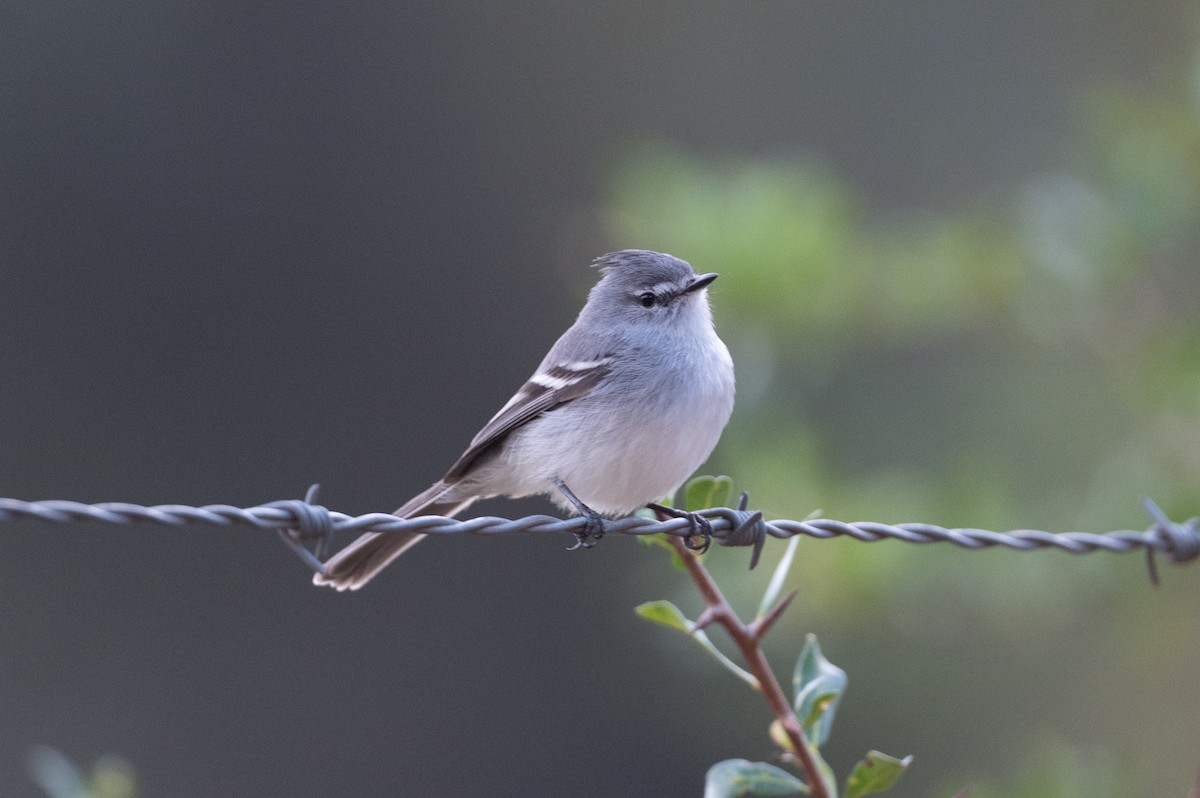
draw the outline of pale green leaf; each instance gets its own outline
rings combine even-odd
[[[644,603],[635,608],[636,614],[647,620],[679,631],[687,635],[729,671],[756,690],[760,688],[757,678],[734,662],[716,647],[704,631],[696,628],[695,623],[689,620],[675,604],[665,600],[658,600]]]
[[[732,492],[732,479],[726,476],[698,476],[689,481],[684,488],[684,509],[691,512],[717,507],[727,506]]]
[[[860,798],[869,794],[882,792],[893,786],[903,774],[912,762],[911,755],[901,760],[876,751],[869,751],[865,758],[857,763],[846,781],[845,798]]]
[[[687,634],[691,633],[693,625],[676,605],[669,601],[662,600],[643,603],[635,608],[636,614],[645,619],[677,630]]]
[[[773,765],[741,759],[731,759],[714,764],[706,773],[704,798],[748,798],[752,796],[801,796],[807,793],[807,785],[794,775]]]
[[[793,675],[794,707],[809,739],[817,745],[822,745],[828,740],[837,706],[847,683],[846,672],[824,659],[815,635],[808,634]]]

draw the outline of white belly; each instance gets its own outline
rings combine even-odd
[[[507,471],[512,481],[505,492],[511,495],[546,493],[567,510],[573,509],[558,492],[555,481],[562,480],[586,505],[604,514],[619,515],[673,493],[709,457],[732,411],[734,371],[723,345],[713,353],[713,361],[685,371],[666,367],[641,380],[627,380],[624,386],[601,387],[588,396],[545,414],[511,436],[496,467]],[[698,380],[696,374],[709,374],[709,380]]]

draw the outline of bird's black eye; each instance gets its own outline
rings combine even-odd
[[[656,295],[651,292],[646,292],[638,295],[638,300],[641,305],[646,308],[649,308],[654,306],[656,302]]]

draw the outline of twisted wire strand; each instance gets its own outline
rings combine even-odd
[[[462,519],[428,516],[403,519],[384,512],[354,516],[330,510],[317,504],[315,484],[304,500],[283,500],[246,508],[218,504],[198,507],[171,504],[151,506],[114,502],[91,504],[60,500],[26,501],[0,497],[0,522],[34,520],[53,523],[154,524],[170,526],[250,526],[260,530],[277,530],[311,567],[320,570],[328,542],[335,532],[421,533],[425,535],[543,533],[564,534],[583,533],[587,521],[581,517],[563,519],[539,514],[516,519],[491,516]],[[846,522],[828,519],[764,521],[761,513],[747,511],[745,494],[738,507],[699,511],[710,521],[713,539],[724,546],[754,546],[752,568],[767,537],[786,538],[801,534],[822,540],[842,536],[869,543],[890,539],[915,544],[949,543],[971,550],[1001,547],[1021,552],[1051,548],[1075,554],[1105,551],[1113,553],[1146,552],[1152,580],[1158,582],[1154,554],[1164,555],[1173,563],[1182,564],[1200,559],[1200,517],[1180,523],[1171,522],[1150,499],[1142,502],[1154,522],[1146,531],[1122,530],[1101,534],[1082,532],[1055,533],[1023,529],[1003,532],[966,528],[951,529],[924,523],[885,524],[874,522]],[[696,532],[687,517],[658,520],[637,516],[605,522],[605,532],[634,535],[664,534],[686,538]],[[317,554],[311,553],[301,542],[318,540]]]

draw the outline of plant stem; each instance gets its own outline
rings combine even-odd
[[[760,645],[760,637],[751,626],[743,623],[724,596],[710,574],[693,552],[688,549],[681,538],[672,536],[670,541],[677,551],[708,606],[705,615],[709,620],[722,626],[740,650],[749,669],[758,680],[762,692],[773,714],[787,736],[797,760],[804,771],[813,798],[831,798],[826,790],[817,764],[798,720]]]

